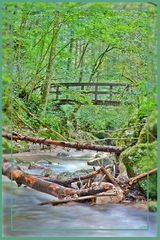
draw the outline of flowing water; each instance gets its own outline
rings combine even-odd
[[[150,237],[156,236],[156,213],[150,213],[144,209],[134,207],[121,204],[112,204],[91,206],[87,204],[73,204],[57,206],[46,205],[44,206],[39,206],[38,203],[48,200],[54,199],[54,197],[28,188],[22,187],[18,188],[16,184],[10,182],[10,180],[3,176],[3,235],[6,236],[53,236],[93,236],[97,237],[122,236],[128,237],[143,236]],[[29,156],[22,155],[21,158],[27,162],[30,161],[49,160],[53,162],[52,166],[52,170],[56,172],[73,171],[86,168],[90,168],[86,163],[86,157],[76,155],[70,158],[59,157],[59,158],[47,155],[35,155],[30,154]],[[32,170],[30,171],[39,174],[41,170]],[[22,166],[25,170],[27,164],[22,163]]]

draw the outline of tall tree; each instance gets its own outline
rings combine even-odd
[[[72,57],[73,45],[73,31],[71,28],[70,36],[70,40],[69,53],[70,54],[68,58],[67,67],[67,72],[71,71],[70,70],[71,65],[72,61]]]
[[[85,40],[83,43],[83,50],[81,54],[79,63],[78,67],[80,67],[80,68],[79,82],[81,82],[83,77],[83,68],[85,63],[85,59],[84,56],[86,52],[87,48],[89,44],[89,40],[85,45]]]
[[[51,46],[49,59],[47,68],[46,73],[46,77],[44,82],[41,88],[42,102],[44,104],[43,113],[45,116],[47,105],[48,99],[51,83],[52,78],[54,73],[54,63],[56,51],[57,42],[58,38],[59,25],[59,21],[60,15],[58,10],[56,10],[55,13],[55,17],[53,27],[52,38],[52,42]]]

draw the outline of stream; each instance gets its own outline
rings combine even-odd
[[[96,205],[92,206],[83,203],[54,206],[49,205],[39,206],[38,203],[49,200],[57,199],[49,195],[21,186],[19,189],[16,184],[11,182],[7,177],[2,176],[3,190],[3,236],[17,236],[38,237],[43,236],[48,237],[61,236],[67,237],[71,236],[96,237],[115,237],[113,236],[122,237],[142,237],[140,236],[152,237],[156,236],[156,213],[151,213],[142,208],[136,208],[132,205],[116,204]],[[31,154],[33,153],[25,154],[20,154],[19,157],[15,156],[15,159],[23,160],[27,163],[21,163],[21,166],[26,169],[28,162],[36,162],[42,160],[48,160],[52,162],[52,170],[57,173],[67,171],[73,171],[92,167],[87,165],[86,160],[92,159],[92,155],[86,155],[84,153],[74,154],[70,157],[66,157],[60,156],[56,157],[51,154]],[[39,174],[41,170],[30,170],[29,172]]]

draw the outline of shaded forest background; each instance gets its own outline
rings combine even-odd
[[[60,139],[60,134],[67,140],[86,142],[93,142],[99,139],[115,138],[117,140],[102,140],[101,144],[127,144],[119,140],[123,132],[111,131],[123,128],[130,128],[126,134],[127,138],[137,138],[132,134],[134,124],[138,124],[143,118],[148,116],[156,107],[157,86],[156,71],[156,7],[151,4],[121,3],[117,4],[105,3],[73,3],[11,3],[3,4],[3,121],[3,125],[10,126],[12,118],[12,126],[15,131],[20,130],[29,134]],[[53,103],[53,95],[50,91],[52,83],[56,84],[65,82],[106,82],[127,83],[130,87],[117,98],[122,102],[121,106],[94,106],[91,101],[91,97],[87,95],[64,89],[64,94],[77,101],[71,105],[59,105],[57,101]],[[45,128],[53,128],[52,132]],[[131,140],[135,143],[136,139]]]

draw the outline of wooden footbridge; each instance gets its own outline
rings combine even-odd
[[[121,94],[122,96],[127,89],[128,91],[128,84],[122,83],[106,83],[94,82],[96,83],[90,82],[82,83],[78,83],[74,82],[76,83],[67,83],[51,84],[51,88],[50,92],[53,96],[53,101],[57,101],[60,104],[74,104],[74,103],[79,101],[78,95],[79,96],[88,95],[88,99],[91,100],[92,103],[96,105],[117,105],[121,104],[120,97]]]

